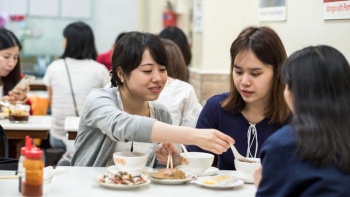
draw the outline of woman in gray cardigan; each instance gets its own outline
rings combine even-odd
[[[86,99],[85,107],[82,113],[80,120],[78,134],[75,144],[76,150],[72,160],[72,165],[79,166],[107,166],[113,164],[112,156],[114,152],[121,151],[125,151],[144,152],[149,154],[149,160],[147,166],[154,167],[157,142],[166,142],[188,144],[196,145],[206,150],[219,154],[225,152],[229,147],[229,143],[235,143],[232,138],[214,129],[206,129],[200,132],[194,128],[171,125],[171,117],[165,106],[152,102],[157,99],[165,84],[167,79],[167,59],[166,52],[162,43],[156,36],[148,33],[129,32],[117,43],[113,53],[112,62],[113,67],[111,73],[111,88],[99,89],[92,91]]]

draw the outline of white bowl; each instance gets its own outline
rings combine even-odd
[[[234,161],[236,169],[239,174],[242,178],[251,179],[252,181],[255,170],[262,164],[259,162],[244,162],[237,159],[234,160]],[[259,161],[261,160],[256,160]]]
[[[148,159],[148,155],[144,153],[134,152],[115,152],[113,155],[113,159],[116,166],[123,171],[128,172],[133,172],[138,171],[144,168],[146,165]]]
[[[197,152],[190,152],[186,153],[182,153],[180,154],[181,158],[181,162],[185,170],[187,170],[193,172],[202,172],[206,170],[211,167],[212,164],[214,159],[214,155],[209,153]]]

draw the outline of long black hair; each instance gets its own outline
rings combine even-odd
[[[1,77],[3,82],[3,95],[7,95],[8,91],[12,90],[16,84],[20,81],[21,77],[21,72],[20,57],[18,57],[18,60],[16,65],[14,68],[7,76]],[[3,50],[14,47],[19,47],[19,50],[23,49],[18,39],[13,32],[5,28],[1,28],[0,31],[0,50]]]
[[[117,74],[117,68],[120,67],[125,75],[129,76],[131,72],[139,66],[141,62],[143,53],[145,49],[149,50],[151,55],[155,62],[166,67],[168,66],[168,61],[165,48],[159,38],[153,34],[147,33],[133,32],[129,32],[124,35],[117,43],[113,52],[112,59],[111,84],[115,87],[118,85],[122,86],[123,84]]]
[[[350,67],[345,57],[337,50],[329,46],[321,45],[322,46],[308,47],[294,53],[288,59],[283,65],[282,70],[282,76],[284,83],[288,85],[290,91],[293,96],[294,108],[294,113],[291,124],[297,132],[298,139],[297,142],[298,152],[302,158],[309,160],[315,165],[321,167],[325,167],[334,164],[343,172],[350,173],[350,115]]]
[[[97,55],[97,51],[95,45],[94,37],[93,32],[89,25],[85,23],[81,22],[75,22],[70,24],[64,29],[63,34],[64,38],[66,38],[66,46],[63,55],[60,57],[63,58],[68,57],[76,59],[91,59],[96,60]]]

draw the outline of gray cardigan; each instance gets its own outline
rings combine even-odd
[[[77,138],[75,141],[75,153],[72,159],[71,165],[76,166],[106,166],[109,161],[112,157],[116,144],[119,141],[127,142],[127,141],[150,142],[151,132],[153,126],[156,120],[152,118],[135,115],[131,115],[121,110],[121,105],[118,100],[118,87],[110,88],[92,90],[86,99],[84,109],[81,114]],[[172,124],[171,116],[166,107],[158,103],[153,102],[156,119],[162,122]],[[155,151],[153,155],[149,155],[149,162],[155,159]]]

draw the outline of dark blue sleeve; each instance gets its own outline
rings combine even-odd
[[[292,151],[287,147],[283,146],[279,146],[279,142],[275,140],[269,139],[264,143],[261,151],[262,171],[262,179],[256,194],[257,197],[289,196],[294,192],[290,190],[294,187],[292,187],[294,176],[292,166],[294,162],[290,162],[291,153]]]
[[[215,120],[214,118],[215,116],[214,112],[216,111],[215,108],[215,104],[216,102],[211,99],[209,99],[206,103],[201,112],[198,118],[197,125],[196,123],[196,128],[212,128],[217,129],[215,125]],[[194,145],[190,145],[186,146],[187,150],[193,152],[208,152]]]

